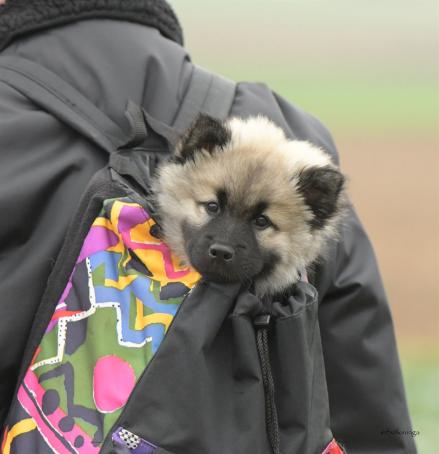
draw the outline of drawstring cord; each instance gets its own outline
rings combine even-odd
[[[275,400],[275,392],[274,381],[272,373],[269,354],[268,333],[268,329],[270,322],[270,314],[257,316],[254,320],[254,324],[256,328],[256,344],[260,362],[264,390],[265,400],[266,425],[269,441],[272,448],[273,454],[281,454],[280,447],[280,440],[278,418]]]

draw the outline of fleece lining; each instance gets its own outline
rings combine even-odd
[[[32,32],[84,19],[101,18],[107,18],[123,20],[139,23],[157,28],[162,35],[182,45],[183,41],[183,33],[179,22],[173,10],[165,0],[8,0],[5,5],[0,7],[0,50],[4,49],[15,38]]]

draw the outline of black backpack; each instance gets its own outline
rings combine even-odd
[[[333,438],[330,428],[328,398],[317,314],[318,302],[316,289],[306,280],[299,282],[286,302],[274,301],[268,314],[256,296],[238,284],[217,284],[206,281],[191,268],[183,268],[157,234],[158,222],[149,199],[149,181],[157,163],[169,155],[179,137],[201,111],[222,120],[227,117],[235,94],[235,84],[197,67],[173,125],[162,124],[133,103],[128,103],[126,115],[131,131],[125,132],[71,86],[51,72],[28,60],[2,57],[0,61],[0,80],[21,92],[109,153],[109,165],[96,173],[82,197],[49,280],[29,337],[13,402],[7,418],[2,447],[2,454],[82,453],[190,454],[340,454],[344,451]]]

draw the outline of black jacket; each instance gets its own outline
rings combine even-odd
[[[163,0],[54,0],[43,2],[31,0],[10,0],[6,6],[0,7],[0,55],[19,56],[37,62],[65,79],[117,123],[125,126],[124,110],[128,98],[144,106],[151,116],[167,124],[172,124],[192,74],[192,63],[184,48],[181,28],[171,9]],[[14,389],[23,352],[32,321],[73,212],[86,185],[94,173],[106,164],[107,156],[103,151],[31,102],[23,94],[0,82],[0,426],[5,418]],[[351,209],[350,215],[344,223],[341,241],[331,244],[328,254],[317,267],[313,281],[319,293],[319,318],[328,387],[332,430],[335,437],[346,445],[348,452],[353,454],[416,453],[411,437],[383,434],[388,429],[410,430],[411,426],[404,393],[391,316],[372,248],[355,211]],[[320,122],[274,93],[264,84],[239,83],[230,114],[240,116],[263,114],[271,118],[293,137],[308,140],[329,151],[338,163],[337,151],[329,133]]]

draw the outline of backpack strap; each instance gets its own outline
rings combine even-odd
[[[188,128],[198,115],[201,112],[214,117],[220,120],[224,120],[228,116],[235,96],[236,84],[232,81],[226,78],[211,73],[194,64],[191,80],[185,96],[181,104],[172,126],[180,135]]]
[[[0,61],[0,80],[6,83],[85,136],[105,150],[111,152],[124,144],[129,138],[122,129],[77,90],[68,83],[54,73],[34,62],[20,57],[12,56],[1,56]]]
[[[13,56],[1,56],[0,61],[0,80],[6,83],[91,140],[109,153],[132,143],[133,139],[136,135],[136,131],[127,134],[112,120],[70,84],[51,71],[32,61],[21,57]],[[153,118],[147,112],[143,112],[149,125],[158,133],[167,139],[170,144],[174,145],[178,138],[192,123],[200,112],[207,114],[222,120],[226,118],[230,110],[235,94],[235,83],[220,76],[215,75],[194,64],[192,76],[184,97],[172,125],[167,125]],[[130,120],[129,110],[127,111],[129,123],[132,127],[140,124]]]

